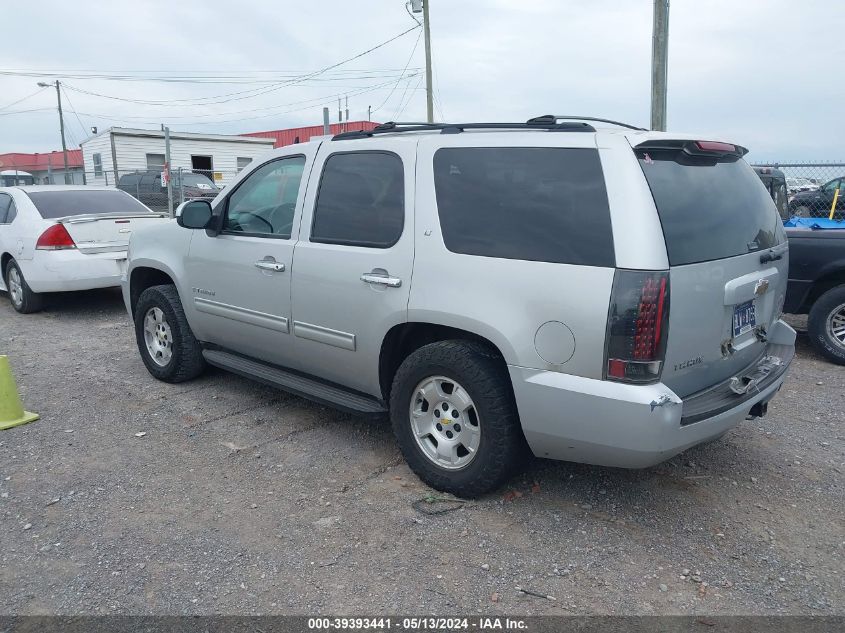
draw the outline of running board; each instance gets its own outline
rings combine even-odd
[[[271,365],[216,349],[204,349],[203,354],[206,361],[210,364],[231,372],[318,402],[349,412],[363,414],[385,414],[387,410],[383,403],[375,398],[344,389],[338,386],[329,384]]]

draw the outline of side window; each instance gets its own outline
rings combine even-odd
[[[353,152],[330,155],[324,166],[315,207],[310,241],[315,242],[379,248],[387,248],[399,241],[404,225],[404,168],[401,160],[396,154],[377,152]]]
[[[300,156],[272,161],[258,168],[247,177],[229,197],[223,228],[223,232],[268,235],[285,238],[290,238],[297,198],[302,178],[305,158]]]
[[[94,153],[92,156],[93,165],[94,169],[94,173],[95,177],[99,177],[103,176],[102,162],[102,158],[100,153]]]
[[[434,154],[434,179],[438,211],[446,249],[456,253],[500,258],[607,267],[616,265],[608,200],[598,152],[594,149],[568,148],[511,148],[442,148]]]
[[[13,201],[9,195],[0,193],[0,224],[4,224],[9,222],[12,220],[7,220],[8,214]]]
[[[840,185],[840,180],[838,179],[828,182],[823,188],[824,191],[828,193],[833,194]]]
[[[147,169],[159,171],[163,170],[165,162],[165,155],[161,154],[147,153],[146,158]]]
[[[9,207],[5,223],[10,224],[13,222],[17,214],[16,210],[16,206],[13,200],[12,200]]]

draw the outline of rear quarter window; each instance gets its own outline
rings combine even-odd
[[[751,167],[742,159],[735,157],[731,159],[694,158],[685,154],[681,148],[655,149],[636,149],[637,156],[652,193],[662,226],[670,265],[676,266],[733,257],[778,245],[786,239],[780,218],[771,195]]]
[[[442,148],[434,155],[434,174],[437,204],[445,245],[451,252],[489,257],[607,267],[614,267],[615,261],[610,216],[604,179],[597,150],[577,148]]]

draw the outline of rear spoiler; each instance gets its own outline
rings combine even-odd
[[[737,159],[742,157],[750,151],[744,147],[726,142],[697,140],[672,140],[652,139],[635,146],[635,150],[643,151],[656,150],[680,150],[685,154],[692,157],[715,158],[732,158]]]
[[[106,219],[120,220],[140,218],[163,217],[170,217],[168,213],[162,212],[148,212],[150,213],[112,214],[90,214],[67,216],[55,219],[53,220],[59,224],[75,224],[93,222]]]

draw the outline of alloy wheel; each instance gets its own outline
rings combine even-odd
[[[826,325],[828,333],[833,341],[840,346],[845,348],[845,304],[842,304],[832,310],[828,316]]]
[[[147,312],[144,319],[144,337],[148,353],[154,362],[158,365],[164,367],[170,362],[172,355],[172,348],[173,340],[170,326],[162,310],[157,307],[152,307]]]
[[[23,283],[18,269],[13,265],[9,270],[7,284],[10,297],[12,302],[16,307],[20,307],[23,302]]]
[[[479,417],[473,401],[468,392],[455,380],[442,376],[433,376],[425,379],[419,383],[413,392],[409,414],[413,434],[418,446],[427,459],[439,467],[450,470],[456,470],[464,468],[470,464],[477,454],[481,437],[481,429]]]

